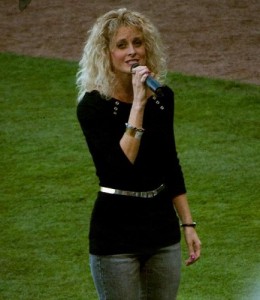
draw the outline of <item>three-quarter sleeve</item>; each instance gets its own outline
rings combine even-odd
[[[175,136],[174,131],[174,104],[175,104],[173,91],[166,86],[164,90],[165,96],[160,104],[160,105],[164,107],[164,114],[160,122],[162,127],[160,128],[161,132],[159,135],[162,136],[161,140],[162,148],[164,159],[163,163],[164,163],[165,180],[170,192],[172,197],[182,194],[186,193],[186,189],[185,182],[181,166],[176,148]]]

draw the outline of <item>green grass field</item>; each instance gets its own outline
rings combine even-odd
[[[78,65],[74,62],[24,57],[10,54],[0,54],[1,70],[0,76],[1,104],[0,116],[1,124],[1,207],[0,299],[7,300],[60,300],[93,300],[97,299],[88,266],[88,226],[91,210],[97,189],[97,181],[93,165],[76,118],[76,99],[75,76]],[[198,225],[198,231],[203,244],[202,259],[196,264],[188,268],[183,265],[183,274],[178,300],[196,300],[259,299],[260,264],[259,259],[259,194],[259,149],[260,87],[236,82],[184,76],[180,74],[169,74],[169,85],[174,89],[176,96],[175,126],[178,149],[186,180],[191,208]],[[187,253],[183,247],[183,261]]]

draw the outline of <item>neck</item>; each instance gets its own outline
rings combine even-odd
[[[115,87],[113,95],[114,98],[127,103],[132,103],[133,101],[133,95],[132,80],[131,76],[127,76],[129,77],[124,79],[122,78],[118,79],[116,85],[115,83]]]

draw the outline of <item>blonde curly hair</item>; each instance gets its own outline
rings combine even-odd
[[[149,19],[142,14],[137,12],[131,11],[125,8],[110,11],[98,18],[96,22],[88,33],[88,37],[84,47],[83,54],[79,64],[79,69],[76,76],[77,80],[76,81],[79,93],[78,94],[78,100],[79,102],[87,91],[98,90],[102,95],[108,99],[111,97],[115,83],[115,75],[111,67],[110,54],[110,42],[121,26],[131,26],[136,28],[143,33],[146,52],[146,64],[150,70],[154,73],[156,78],[161,81],[164,81],[166,74],[166,59],[165,50],[163,46],[159,32]]]

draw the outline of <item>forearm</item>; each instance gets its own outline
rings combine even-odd
[[[128,124],[133,127],[138,129],[142,129],[143,125],[143,119],[145,107],[148,99],[152,94],[145,84],[145,81],[150,72],[147,66],[138,66],[134,68],[134,72],[131,71],[133,75],[132,79],[133,91],[133,102],[128,121]],[[141,135],[136,136],[131,134],[129,136],[129,131],[124,133],[124,134],[120,141],[120,145],[123,151],[128,158],[133,165],[138,154],[141,140]]]
[[[189,227],[184,227],[184,231],[183,231],[188,249],[189,253],[189,257],[188,258],[185,262],[187,266],[191,265],[192,264],[200,258],[200,255],[201,243],[196,232],[195,228],[193,227],[187,226]],[[180,219],[183,225],[184,224],[192,224],[193,221],[192,218],[186,194],[183,194],[178,196],[173,199],[173,204]]]
[[[140,144],[141,140],[141,135],[137,136],[132,136],[127,132],[125,132],[120,141],[120,145],[123,151],[131,163],[134,163],[139,151]],[[133,106],[130,113],[128,121],[128,124],[136,128],[142,128],[143,123],[144,107],[145,106],[137,106],[133,105]]]
[[[186,194],[181,194],[183,195],[179,195],[174,198],[173,199],[173,204],[179,217],[182,224],[191,224],[193,221]]]

